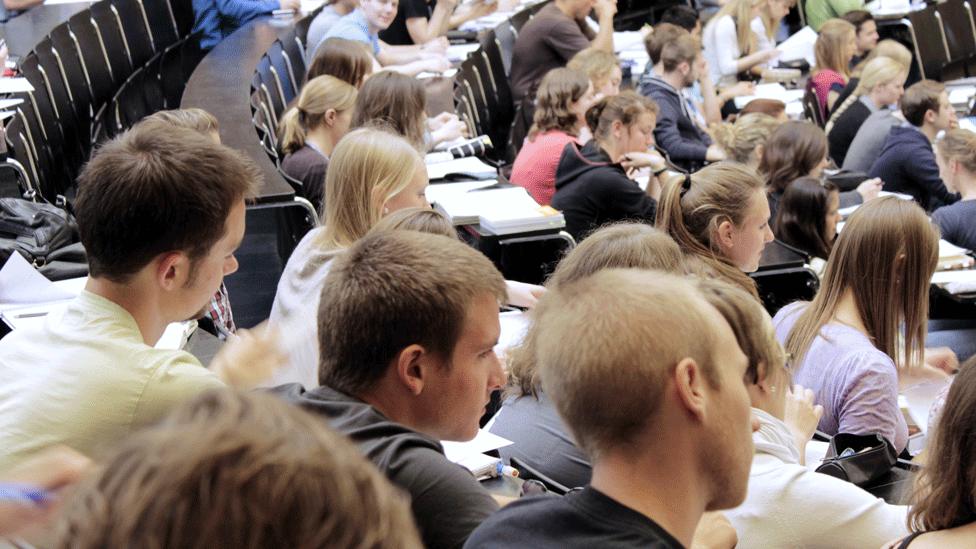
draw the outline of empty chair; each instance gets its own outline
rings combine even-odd
[[[277,78],[268,55],[264,55],[259,61],[256,69],[260,84],[258,89],[263,95],[263,100],[267,102],[271,112],[273,125],[276,129],[279,120],[284,111],[285,105],[281,92],[281,85]]]
[[[39,192],[39,181],[36,166],[27,131],[24,125],[23,119],[16,115],[8,119],[5,130],[5,135],[9,152],[8,162],[13,158],[23,171],[20,176],[20,188],[25,195]]]
[[[168,0],[169,7],[178,30],[178,34],[181,38],[185,38],[191,35],[195,18],[192,4],[192,0]],[[162,2],[167,0],[149,0]]]
[[[138,68],[143,66],[153,58],[157,52],[149,26],[149,22],[141,0],[111,0],[110,7],[120,27],[133,68]]]
[[[130,52],[121,28],[121,24],[117,12],[109,2],[95,2],[90,9],[91,19],[94,24],[112,70],[113,80],[117,89],[130,76],[134,69]]]
[[[137,0],[145,14],[155,52],[159,53],[167,50],[178,44],[182,38],[175,19],[168,2],[160,0]]]
[[[46,37],[35,46],[33,56],[36,60],[38,75],[32,76],[42,78],[53,110],[57,118],[56,122],[60,129],[68,176],[73,179],[87,157],[87,145],[89,134],[89,116],[86,112],[84,120],[79,120],[78,114],[73,106],[70,92],[65,82],[66,77],[57,54],[50,39]],[[27,65],[33,70],[33,59]],[[40,90],[35,89],[35,95]]]
[[[266,56],[270,62],[275,84],[278,88],[278,92],[282,99],[284,104],[289,104],[294,99],[298,92],[298,89],[294,82],[290,65],[284,54],[282,44],[280,40],[275,40],[266,53]]]
[[[96,111],[113,96],[116,88],[123,82],[124,78],[116,79],[100,36],[87,10],[71,16],[68,25],[70,39],[74,42],[79,54],[79,58],[87,75],[92,97],[92,112]],[[57,47],[61,48],[61,44],[57,40],[57,34],[52,34]]]
[[[299,92],[307,70],[304,53],[296,32],[294,36],[290,34],[282,40],[282,48],[285,62],[287,63],[291,79],[297,93]]]
[[[949,54],[942,26],[938,19],[933,5],[929,5],[924,9],[910,12],[908,18],[910,22],[909,29],[915,46],[916,60],[919,64],[924,78],[940,80],[943,68],[949,61]]]

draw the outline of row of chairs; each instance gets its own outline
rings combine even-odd
[[[973,9],[969,0],[948,0],[938,4],[930,4],[923,9],[909,13],[907,27],[913,43],[915,56],[924,78],[946,81],[959,78],[976,76],[976,26],[974,22]]]
[[[77,174],[97,143],[130,126],[143,116],[160,109],[178,106],[185,82],[201,56],[196,39],[189,37],[194,19],[190,0],[101,0],[54,28],[49,35],[41,38],[34,49],[21,60],[21,72],[34,88],[32,92],[16,94],[12,97],[24,100],[6,126],[6,139],[15,167],[19,168],[24,193],[54,202],[59,197],[71,194]]]

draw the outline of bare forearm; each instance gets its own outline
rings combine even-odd
[[[25,9],[41,4],[44,0],[3,0],[4,7],[9,10],[18,10]]]
[[[601,17],[599,21],[599,30],[596,37],[591,41],[591,46],[605,51],[609,53],[613,53],[613,15]]]
[[[703,98],[702,107],[707,124],[711,125],[721,123],[722,119],[721,112],[721,107],[724,102],[720,94],[718,94],[710,77],[704,74],[700,80],[701,89]]]

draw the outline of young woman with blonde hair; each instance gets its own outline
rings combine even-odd
[[[778,51],[774,49],[760,50],[756,34],[752,28],[752,21],[757,18],[769,0],[729,0],[709,21],[703,32],[703,48],[712,81],[716,84],[724,77],[732,77],[770,62],[778,56]]]
[[[807,89],[812,89],[817,99],[821,115],[826,120],[834,107],[837,99],[849,80],[851,60],[856,53],[856,28],[850,23],[841,19],[830,19],[824,23],[819,32],[814,49],[816,63],[807,84]]]
[[[948,190],[961,195],[961,199],[957,203],[939,208],[932,213],[932,219],[941,229],[943,238],[956,245],[972,250],[976,250],[976,133],[962,129],[951,129],[935,144],[936,160],[940,170],[940,175]]]
[[[759,50],[768,50],[776,48],[776,35],[779,30],[783,19],[787,16],[792,8],[796,6],[798,0],[767,0],[766,4],[762,6],[758,17],[753,19],[751,23],[751,27],[757,38],[757,45]]]
[[[707,167],[686,177],[674,177],[664,186],[658,211],[656,226],[672,236],[692,264],[691,270],[714,275],[745,290],[758,299],[755,283],[746,273],[757,271],[764,246],[774,239],[770,226],[770,216],[764,183],[754,170],[736,162],[721,162]]]
[[[533,124],[514,162],[510,181],[525,188],[540,205],[549,205],[555,190],[556,171],[563,151],[567,144],[579,141],[581,129],[585,126],[585,113],[593,101],[593,85],[584,73],[567,68],[556,68],[545,75],[536,94],[536,107]]]
[[[883,197],[862,205],[851,217],[834,245],[823,276],[820,290],[811,302],[790,305],[779,311],[774,320],[778,337],[791,357],[795,381],[813,390],[825,411],[818,428],[825,433],[882,434],[899,452],[907,446],[908,426],[898,406],[899,378],[923,368],[930,281],[938,260],[938,231],[916,204],[893,197]]]
[[[303,88],[296,104],[283,115],[279,124],[280,144],[285,156],[281,163],[282,172],[302,185],[299,194],[310,201],[317,209],[321,209],[329,160],[337,143],[349,130],[357,93],[356,87],[330,75],[311,79]]]
[[[612,53],[596,48],[590,47],[576,54],[565,67],[587,75],[593,87],[595,100],[619,94],[622,77],[622,71],[620,67],[620,60]]]
[[[828,139],[830,156],[836,165],[843,165],[849,147],[861,126],[872,113],[897,104],[904,92],[904,82],[908,75],[908,68],[888,57],[876,57],[865,65],[856,88],[851,95],[841,103],[837,104],[825,129]]]
[[[781,125],[780,121],[769,115],[758,112],[738,116],[734,123],[725,123],[715,127],[712,132],[716,143],[724,149],[729,159],[743,164],[758,171],[759,164],[762,157],[765,144],[770,135]]]

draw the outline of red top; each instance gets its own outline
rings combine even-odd
[[[828,95],[831,90],[838,92],[842,91],[847,82],[841,73],[828,69],[824,69],[811,76],[808,85],[812,87],[818,101],[818,105],[824,120],[827,120],[829,114],[827,105]]]
[[[562,152],[567,144],[577,141],[576,137],[559,130],[554,130],[536,135],[533,140],[526,139],[523,146],[515,160],[510,178],[511,182],[524,187],[535,200],[541,205],[549,205],[555,190],[554,184],[558,165]]]

